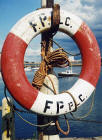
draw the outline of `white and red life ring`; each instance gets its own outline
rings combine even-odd
[[[1,62],[2,66],[2,73],[3,79],[10,93],[15,99],[15,100],[25,108],[34,112],[45,115],[53,115],[51,116],[64,114],[72,111],[75,109],[75,105],[74,98],[76,102],[78,107],[84,103],[87,100],[94,90],[96,86],[100,73],[101,60],[99,48],[96,40],[92,32],[86,24],[78,17],[68,12],[66,12],[62,10],[60,12],[60,20],[59,31],[63,32],[72,37],[74,41],[75,41],[79,48],[82,56],[82,63],[83,63],[81,72],[79,77],[75,84],[69,89],[68,90],[72,96],[71,96],[67,93],[60,94],[56,95],[48,95],[44,94],[37,90],[31,85],[26,76],[24,70],[24,57],[25,51],[28,45],[33,38],[42,32],[48,30],[51,26],[51,16],[52,8],[41,9],[31,13],[22,18],[21,20],[16,23],[9,33],[3,45]]]

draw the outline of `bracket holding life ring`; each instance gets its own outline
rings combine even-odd
[[[94,90],[96,86],[100,74],[101,60],[99,48],[96,40],[95,37],[92,32],[86,24],[78,17],[68,12],[61,10],[60,15],[60,20],[59,31],[63,32],[72,37],[74,41],[75,41],[79,48],[82,56],[82,63],[83,63],[81,72],[79,77],[75,84],[69,89],[68,90],[69,94],[66,92],[62,94],[54,95],[48,95],[44,94],[37,90],[31,85],[26,76],[24,70],[24,55],[27,47],[31,40],[36,36],[41,33],[50,29],[51,25],[51,18],[52,8],[46,8],[44,9],[36,10],[36,11],[29,14],[24,17],[13,26],[6,39],[3,46],[1,59],[2,73],[3,79],[10,93],[15,99],[17,102],[27,109],[40,114],[51,116],[55,116],[63,114],[70,112],[74,110],[76,106],[74,101],[72,97],[74,97],[75,100],[77,104],[77,107],[81,106],[90,96]],[[71,93],[72,96],[70,96]]]

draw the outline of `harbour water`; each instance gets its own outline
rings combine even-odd
[[[95,93],[94,106],[92,111],[90,115],[87,118],[83,119],[88,121],[81,121],[71,120],[71,115],[69,114],[67,114],[67,118],[69,119],[70,129],[71,129],[69,135],[67,136],[66,137],[87,137],[102,136],[102,94],[102,69],[101,72],[100,78],[97,85]],[[31,138],[32,136],[36,136],[37,128],[26,123],[22,120],[15,114],[15,126],[16,138]],[[63,91],[69,88],[74,84],[77,79],[77,77],[69,77],[65,78],[59,78],[59,92]],[[74,112],[74,115],[78,117],[81,116],[82,116],[89,111],[90,104],[92,99],[92,97],[90,97],[88,101],[77,110],[77,112]],[[37,123],[37,119],[36,114],[34,115],[27,113],[20,113],[20,115],[31,122],[35,124]],[[2,78],[0,78],[0,105],[2,104],[2,100],[4,96],[4,84],[2,80]],[[32,81],[34,73],[34,71],[27,71],[26,74],[30,82]],[[65,121],[66,120],[60,119],[61,129],[62,127],[65,131],[67,129]],[[73,67],[73,71],[76,72],[80,72],[81,67]],[[60,71],[66,70],[64,69],[55,69],[56,74]],[[17,108],[21,108],[22,109],[15,101],[14,103]],[[1,126],[1,111],[0,113],[0,128]],[[0,129],[0,138],[1,136],[1,127]],[[60,137],[65,137],[64,135],[60,134],[62,136]],[[10,96],[8,92],[7,94],[9,96]],[[94,74],[93,76],[95,76]],[[61,117],[63,117],[62,115]],[[97,122],[94,122],[95,121]]]

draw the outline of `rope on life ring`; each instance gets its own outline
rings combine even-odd
[[[9,33],[5,41],[3,46],[1,58],[2,74],[4,82],[10,93],[15,99],[17,102],[27,109],[40,114],[51,116],[56,116],[70,112],[74,111],[76,106],[74,101],[72,97],[74,97],[75,100],[77,104],[77,108],[83,104],[90,96],[94,90],[98,81],[100,73],[101,64],[101,60],[99,48],[96,40],[95,37],[92,32],[86,24],[78,17],[68,12],[61,10],[60,15],[60,20],[59,31],[66,33],[68,35],[75,41],[79,48],[82,56],[82,69],[79,77],[75,84],[69,89],[67,90],[70,94],[66,92],[62,94],[54,95],[46,95],[39,91],[31,85],[26,76],[24,70],[24,55],[27,47],[31,40],[39,34],[50,29],[51,25],[51,18],[52,8],[47,8],[45,9],[41,9],[31,13],[22,18],[21,20],[16,23]],[[71,93],[72,96],[70,96]]]

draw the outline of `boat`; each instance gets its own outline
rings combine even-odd
[[[27,71],[32,71],[32,68],[30,67],[25,67],[24,70]]]
[[[40,67],[33,67],[32,70],[37,71],[39,68]]]
[[[73,76],[79,76],[79,73],[76,73],[72,71],[72,67],[71,69],[67,69],[66,71],[60,72],[58,74],[59,77],[73,77],[71,76],[75,77]]]

